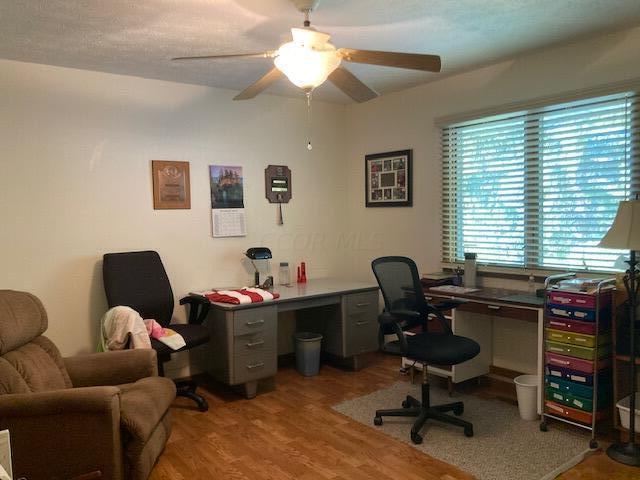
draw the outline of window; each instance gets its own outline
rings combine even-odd
[[[465,251],[477,253],[478,262],[491,265],[539,269],[559,268],[609,270],[617,268],[616,261],[623,252],[596,247],[615,217],[619,201],[638,191],[640,180],[640,133],[637,94],[629,92],[489,117],[443,126],[443,262],[450,263],[463,260]]]

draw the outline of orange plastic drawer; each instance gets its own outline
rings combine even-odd
[[[553,402],[547,400],[545,403],[545,413],[547,413],[572,420],[583,424],[590,425],[592,422],[592,413],[583,411]],[[596,411],[596,420],[602,419],[606,415],[607,409],[603,410]]]

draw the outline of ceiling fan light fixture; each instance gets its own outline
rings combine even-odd
[[[309,28],[302,29],[298,28],[292,28],[293,41],[284,44],[278,49],[274,62],[275,66],[284,73],[293,84],[308,92],[321,85],[334,70],[340,65],[342,57],[332,44],[328,42],[330,36]]]

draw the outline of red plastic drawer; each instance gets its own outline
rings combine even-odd
[[[553,402],[547,400],[545,403],[545,412],[551,414],[567,418],[577,422],[589,425],[592,423],[592,414],[589,412],[583,411]],[[596,412],[596,420],[602,419],[605,415],[607,410],[600,410]]]
[[[591,335],[595,335],[596,331],[596,326],[595,322],[581,322],[581,321],[550,317],[547,322],[548,327],[558,330],[562,330]],[[603,333],[609,329],[609,321],[604,319],[599,322],[599,327],[600,333]]]
[[[591,295],[558,291],[549,292],[548,302],[552,304],[578,307],[583,308],[596,308],[596,295]],[[600,306],[601,308],[610,304],[611,300],[611,294],[602,294],[600,300]]]
[[[545,355],[546,363],[550,365],[562,367],[586,373],[594,373],[594,362],[589,360],[562,355],[554,353],[546,352]],[[598,362],[598,371],[611,365],[611,359],[600,359]]]

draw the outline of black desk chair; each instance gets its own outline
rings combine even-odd
[[[423,293],[415,263],[410,258],[395,256],[377,258],[371,265],[385,300],[385,310],[379,317],[379,340],[382,351],[422,363],[422,397],[421,402],[409,395],[402,403],[403,408],[376,411],[374,424],[381,425],[383,416],[418,416],[411,430],[411,441],[419,445],[423,439],[419,432],[429,418],[462,427],[466,436],[473,437],[473,424],[445,413],[451,411],[457,416],[463,413],[464,407],[462,402],[433,406],[430,403],[427,365],[455,365],[473,358],[479,353],[480,347],[476,342],[468,338],[454,335],[442,312],[456,306],[456,302],[447,302],[437,305],[428,304]],[[441,328],[439,332],[429,332],[429,319],[438,319]],[[420,325],[423,329],[414,335],[405,335],[404,331],[414,329]],[[397,335],[396,340],[385,342],[385,335]]]
[[[159,374],[164,377],[164,363],[169,361],[172,353],[187,350],[208,342],[209,336],[207,327],[202,325],[210,308],[210,302],[205,297],[189,296],[180,299],[180,305],[190,304],[188,324],[171,324],[174,307],[173,294],[169,280],[159,255],[156,251],[139,251],[141,252],[109,253],[103,256],[103,275],[105,291],[109,308],[121,305],[133,308],[145,319],[154,319],[164,327],[168,327],[183,336],[187,346],[175,351],[158,340],[151,339],[152,346],[157,353]],[[196,393],[197,384],[192,380],[176,382],[177,395],[193,399],[197,404],[200,411],[208,411],[208,405],[205,399]]]

